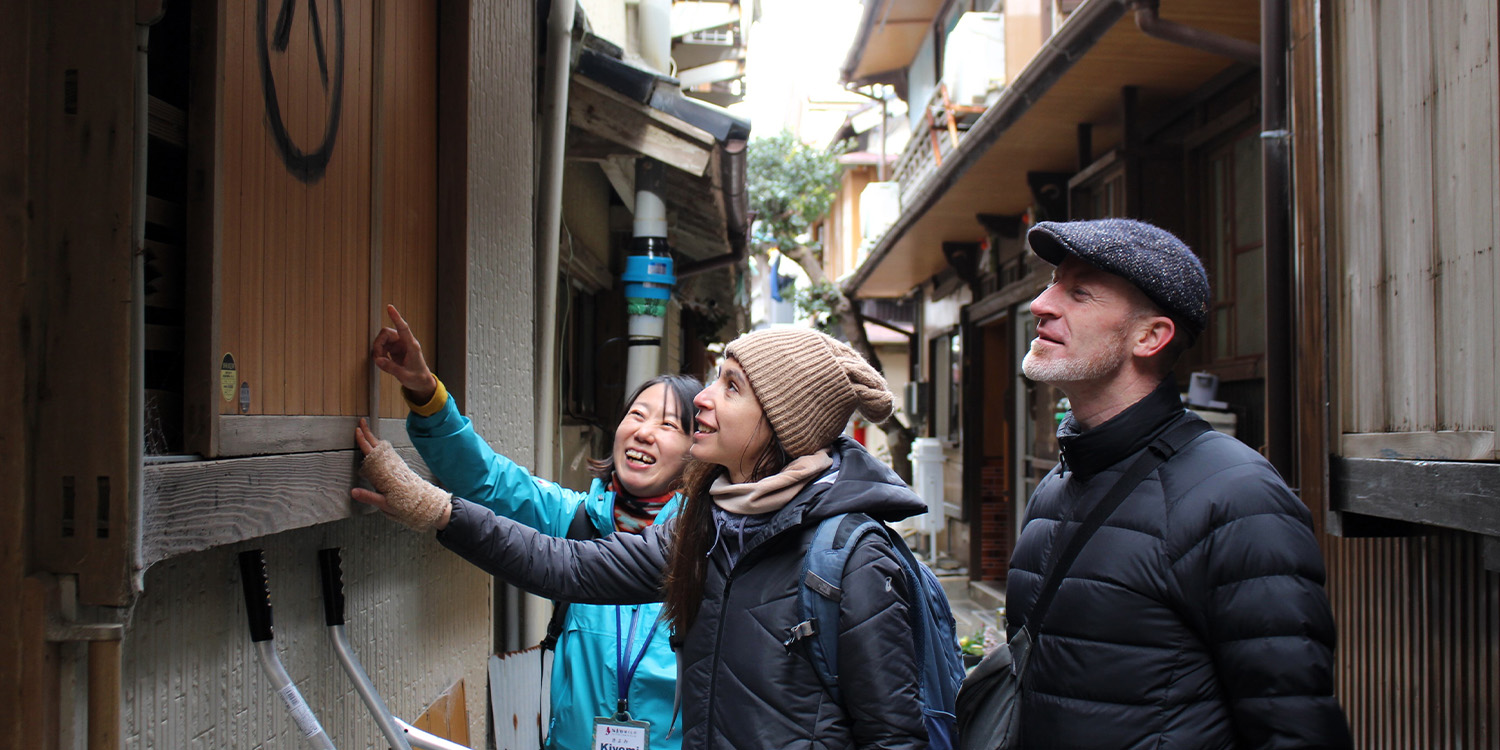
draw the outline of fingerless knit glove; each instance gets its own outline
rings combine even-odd
[[[396,452],[389,441],[381,440],[371,453],[364,458],[360,474],[387,498],[387,512],[397,520],[411,528],[420,531],[432,531],[445,508],[451,503],[451,494],[426,481],[416,474]]]

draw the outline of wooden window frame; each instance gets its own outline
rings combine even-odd
[[[1233,196],[1229,195],[1230,204],[1225,210],[1226,227],[1225,235],[1230,238],[1224,261],[1227,267],[1217,269],[1220,259],[1203,252],[1199,252],[1210,277],[1221,276],[1225,281],[1221,284],[1214,284],[1208,322],[1197,348],[1205,359],[1196,368],[1216,375],[1224,382],[1248,380],[1264,377],[1265,353],[1243,354],[1233,350],[1238,337],[1239,315],[1235,261],[1241,255],[1265,248],[1264,236],[1258,243],[1241,246],[1236,243]],[[1258,131],[1258,120],[1242,120],[1228,127],[1215,123],[1212,135],[1203,136],[1189,156],[1194,183],[1203,187],[1200,194],[1206,197],[1224,197],[1217,193],[1211,193],[1212,165],[1215,159],[1223,158],[1227,169],[1233,170],[1233,153],[1236,143],[1245,138],[1255,138]],[[1199,211],[1204,246],[1216,232],[1211,224],[1214,216],[1214,206],[1202,205]],[[1216,331],[1214,324],[1215,315],[1222,310],[1230,310],[1229,324],[1225,332]],[[1216,353],[1220,335],[1229,338],[1230,355],[1219,358]],[[1224,185],[1232,186],[1235,181],[1231,170],[1223,176]],[[1246,108],[1236,108],[1235,112],[1244,112]]]

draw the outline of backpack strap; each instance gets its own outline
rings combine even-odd
[[[597,538],[599,535],[587,512],[587,498],[577,508],[565,535],[567,539],[581,540]],[[570,602],[562,601],[554,601],[554,609],[548,623],[545,637],[539,644],[545,651],[554,649],[563,629]]]
[[[790,651],[798,641],[810,638],[811,662],[820,680],[837,702],[842,699],[837,684],[838,664],[839,607],[843,592],[842,583],[844,568],[850,553],[864,535],[883,531],[883,525],[863,513],[833,515],[819,523],[804,559],[799,585],[799,604],[803,620],[790,628],[783,644]]]
[[[1084,546],[1105,521],[1144,479],[1193,440],[1212,429],[1205,420],[1192,418],[1150,443],[1147,448],[1129,467],[1094,508],[1079,529],[1074,533],[1065,549],[1049,572],[1027,619],[1025,627],[1033,643],[1038,637],[1047,613],[1064,577]]]

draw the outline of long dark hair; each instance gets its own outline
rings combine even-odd
[[[614,430],[644,392],[654,385],[665,385],[682,422],[682,429],[691,435],[697,410],[694,399],[703,388],[702,383],[695,377],[677,374],[663,374],[646,381],[636,388],[624,402],[609,434],[611,441],[610,449],[603,459],[588,459],[590,474],[607,484],[613,480],[614,468],[614,451],[613,442]]]
[[[716,537],[713,502],[708,491],[717,478],[727,472],[726,467],[703,461],[694,460],[689,462],[680,483],[687,500],[677,522],[664,582],[664,615],[672,624],[674,634],[681,638],[691,628],[702,602],[710,549]],[[763,414],[760,422],[771,434],[771,439],[754,465],[750,481],[758,481],[778,473],[792,460]]]

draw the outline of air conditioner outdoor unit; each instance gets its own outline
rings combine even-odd
[[[861,192],[858,203],[861,238],[866,239],[882,235],[900,214],[900,183],[895,181],[869,182]]]
[[[1005,27],[1003,14],[991,12],[967,12],[962,14],[945,42],[943,56],[943,82],[947,87],[952,102],[956,105],[983,105],[990,90],[1002,87],[1005,81]]]

